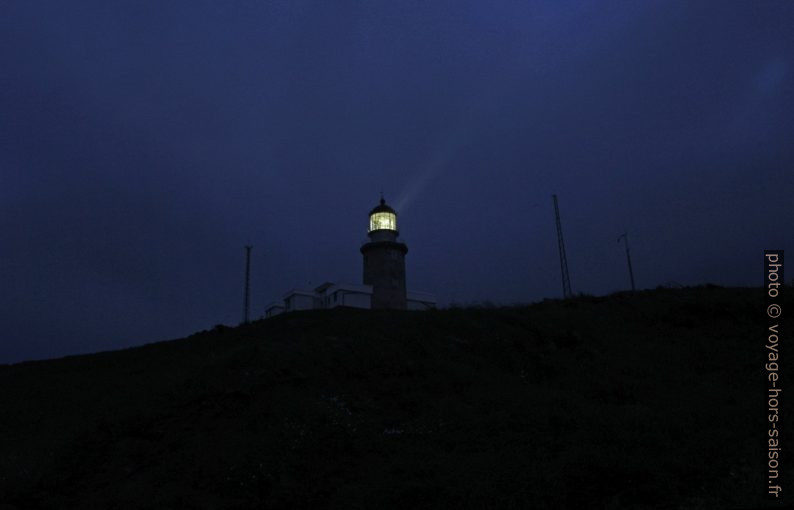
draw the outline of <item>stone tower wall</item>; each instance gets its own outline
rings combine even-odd
[[[408,249],[404,243],[384,241],[366,243],[361,249],[364,258],[363,271],[363,284],[373,285],[372,309],[406,309],[406,286],[405,255]]]

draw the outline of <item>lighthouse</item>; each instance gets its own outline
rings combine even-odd
[[[406,283],[405,256],[408,251],[407,245],[398,239],[397,213],[381,196],[380,203],[369,212],[368,240],[360,247],[363,258],[363,284],[342,283],[327,281],[314,289],[306,288],[293,288],[284,295],[283,299],[272,302],[265,310],[265,317],[272,317],[282,313],[316,309],[353,308],[374,309],[419,310],[430,310],[436,308],[437,300],[433,294],[415,291],[407,292]]]
[[[381,196],[380,203],[371,210],[369,214],[368,242],[361,246],[360,250],[363,256],[363,284],[372,286],[371,308],[376,309],[406,309],[407,294],[406,285],[405,256],[408,250],[406,244],[398,240],[397,212],[387,204]]]

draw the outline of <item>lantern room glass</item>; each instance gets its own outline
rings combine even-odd
[[[370,226],[369,231],[379,230],[384,229],[396,231],[397,230],[396,215],[390,212],[375,212],[370,217]]]

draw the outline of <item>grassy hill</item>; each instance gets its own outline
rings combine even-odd
[[[321,311],[293,313],[235,328],[218,327],[183,339],[118,351],[0,367],[0,508],[494,508],[750,508],[764,504],[764,322],[761,290],[702,287],[542,302],[527,307],[450,309],[429,312]]]

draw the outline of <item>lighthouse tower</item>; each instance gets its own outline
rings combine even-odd
[[[385,200],[381,197],[379,204],[369,212],[369,225],[368,236],[370,240],[363,245],[360,250],[363,256],[363,284],[373,286],[371,305],[373,309],[406,309],[406,297],[405,256],[408,250],[407,246],[398,240],[397,217],[396,211],[386,204]]]

